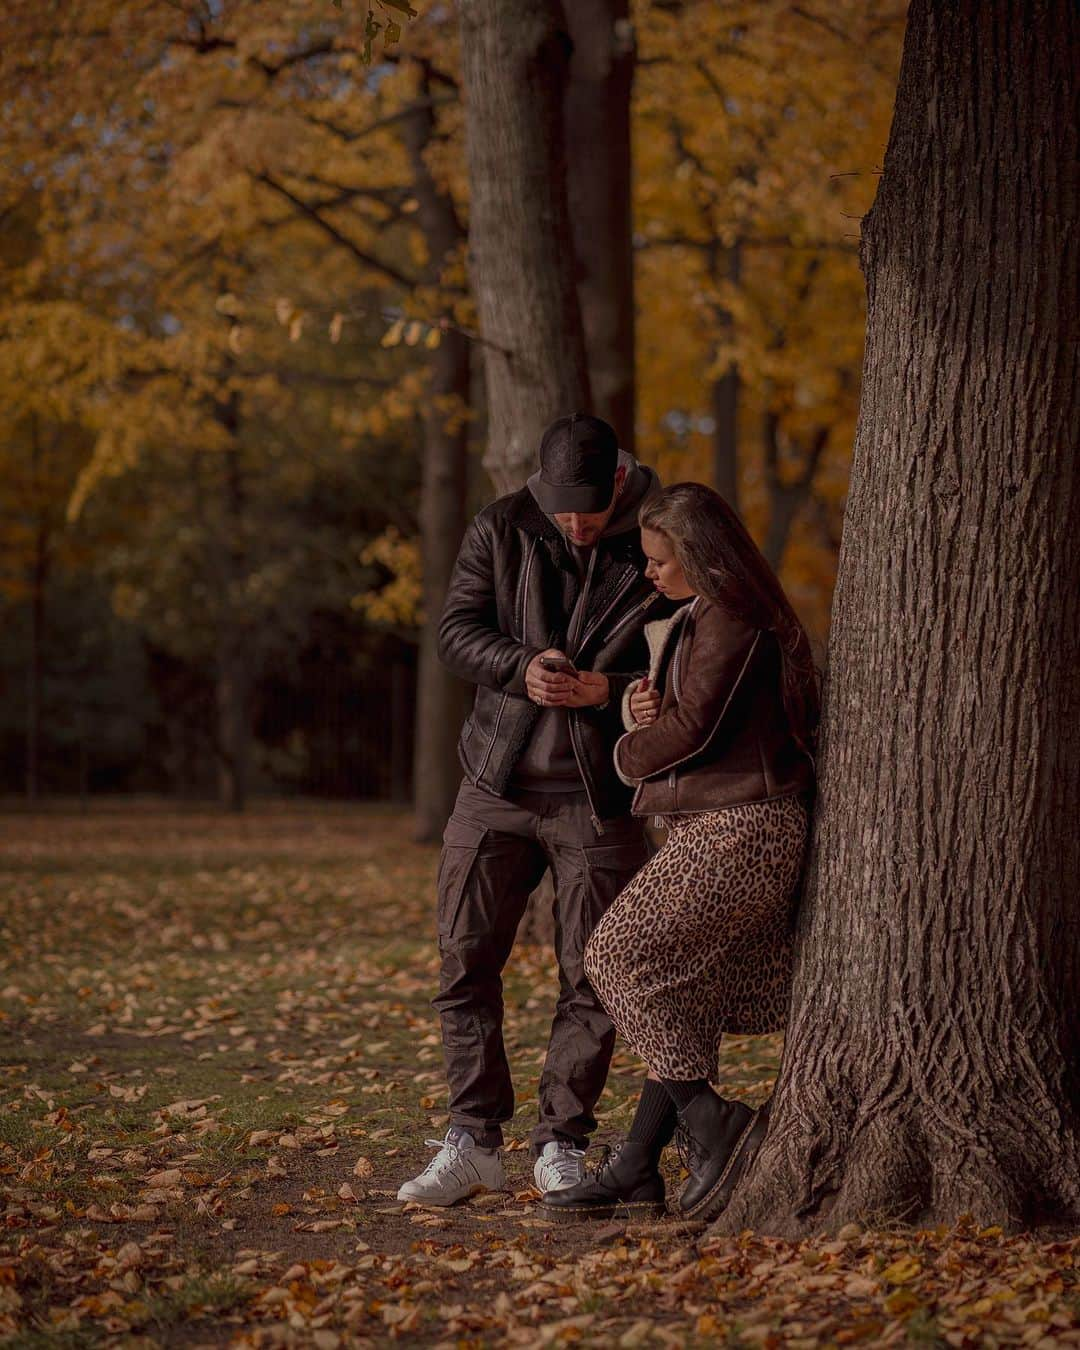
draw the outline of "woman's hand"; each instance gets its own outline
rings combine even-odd
[[[604,705],[609,699],[609,683],[606,675],[587,671],[579,671],[576,679],[570,677],[571,691],[561,706],[576,708]]]
[[[660,693],[651,687],[648,677],[638,682],[630,696],[629,705],[631,715],[638,725],[648,725],[655,721],[659,713],[661,701]]]

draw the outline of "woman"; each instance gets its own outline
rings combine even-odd
[[[551,1218],[600,1218],[665,1209],[659,1156],[678,1128],[686,1136],[689,1178],[677,1205],[683,1215],[711,1219],[722,1210],[766,1130],[768,1111],[725,1100],[714,1091],[721,1033],[756,1034],[783,1027],[789,995],[792,909],[805,851],[818,711],[817,683],[808,640],[775,575],[734,512],[717,493],[698,483],[671,486],[639,513],[648,577],[670,599],[688,601],[672,617],[646,626],[652,660],[648,677],[629,690],[622,710],[628,730],[615,747],[619,776],[635,789],[633,812],[661,817],[669,832],[664,846],[628,885],[598,925],[586,949],[584,967],[617,1028],[650,1068],[628,1138],[579,1186],[544,1195],[543,1208]]]

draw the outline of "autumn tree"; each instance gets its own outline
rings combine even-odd
[[[439,831],[460,775],[448,727],[460,721],[462,689],[434,660],[433,628],[464,520],[470,389],[470,345],[462,328],[464,231],[453,189],[454,158],[443,150],[453,129],[454,79],[439,64],[452,57],[438,16],[412,30],[409,59],[398,61],[394,47],[413,8],[399,0],[380,0],[373,19],[327,7],[315,17],[304,3],[278,7],[272,23],[258,4],[144,13],[140,6],[89,7],[58,20],[20,6],[23,46],[45,56],[38,77],[57,143],[49,148],[35,141],[29,116],[24,149],[39,166],[72,164],[97,178],[96,211],[89,211],[76,174],[65,198],[62,175],[50,193],[113,250],[124,233],[143,306],[135,333],[168,315],[186,378],[201,358],[205,389],[184,401],[202,411],[224,463],[222,520],[236,523],[217,550],[221,595],[243,595],[247,570],[242,542],[251,451],[236,454],[237,430],[252,409],[239,390],[267,390],[300,377],[300,348],[340,342],[343,330],[406,335],[398,354],[378,357],[381,379],[352,375],[355,397],[345,402],[350,378],[338,375],[340,452],[348,455],[411,424],[422,448],[419,536],[428,601],[407,620],[420,626],[420,666],[416,773],[418,834],[428,838]],[[217,607],[223,624],[218,645],[218,722],[224,795],[242,802],[252,712],[250,663],[257,648],[241,610]],[[119,465],[133,463],[154,440],[162,380],[158,377],[114,402],[81,496]],[[297,349],[268,371],[266,317],[276,313]],[[316,266],[290,275],[265,260],[298,248],[309,258],[313,245],[327,256]],[[78,272],[85,308],[93,306],[88,267]],[[214,295],[215,278],[224,271],[234,278]],[[204,446],[204,437],[187,427],[189,445]],[[81,97],[91,69],[94,98]],[[172,357],[158,351],[159,376]],[[13,45],[10,75],[21,70]],[[342,99],[356,85],[362,97]]]
[[[1071,0],[969,0],[948,6],[913,0],[884,175],[862,233],[869,308],[865,379],[833,616],[816,833],[801,921],[793,1008],[770,1131],[753,1170],[721,1221],[721,1229],[794,1233],[874,1216],[950,1222],[967,1211],[983,1222],[1024,1225],[1080,1218],[1080,1026],[1074,1006],[1080,973],[1076,896],[1080,843],[1074,817],[1080,784],[1080,476],[1075,441],[1080,409],[1074,298],[1080,289],[1075,234],[1079,17]]]
[[[888,127],[905,8],[901,3],[868,6],[843,0],[824,9],[778,0],[713,4],[706,0],[637,7],[640,58],[635,100],[635,236],[638,271],[641,446],[665,476],[709,480],[738,507],[816,633],[825,629],[858,395],[864,316],[857,260],[857,217],[870,203]]]

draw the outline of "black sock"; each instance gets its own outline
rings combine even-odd
[[[686,1081],[673,1081],[663,1080],[663,1087],[679,1111],[683,1112],[701,1092],[709,1090],[709,1082],[705,1079]]]
[[[673,1137],[677,1123],[677,1114],[671,1097],[660,1082],[648,1078],[643,1086],[634,1118],[628,1136],[628,1141],[649,1145],[656,1158]]]

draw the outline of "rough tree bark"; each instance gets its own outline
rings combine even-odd
[[[913,0],[883,181],[862,233],[869,306],[863,396],[833,614],[818,825],[805,899],[791,1021],[769,1135],[753,1169],[717,1226],[728,1234],[747,1227],[784,1235],[885,1215],[949,1221],[964,1213],[1011,1225],[1080,1218],[1080,1020],[1074,1015],[1080,960],[1076,897],[1080,844],[1075,815],[1080,786],[1080,470],[1075,448],[1080,406],[1075,318],[1078,14],[1073,0]]]
[[[466,687],[443,667],[437,657],[437,629],[444,598],[466,523],[468,452],[468,410],[470,398],[470,343],[462,333],[448,329],[430,359],[419,507],[424,616],[420,637],[413,768],[414,836],[425,843],[439,838],[451,811],[461,776],[457,755],[458,732],[467,710]],[[433,178],[425,154],[436,131],[432,100],[432,73],[427,63],[419,62],[418,103],[404,130],[411,163],[420,224],[428,246],[427,285],[439,285],[447,260],[465,236],[450,194]]]
[[[564,107],[569,209],[574,240],[577,286],[583,322],[593,411],[616,427],[623,448],[633,453],[635,412],[635,329],[631,199],[632,178],[630,108],[635,60],[635,49],[628,0],[575,0],[564,7],[573,48]]]
[[[590,405],[590,391],[583,326],[574,275],[573,242],[567,199],[563,107],[572,45],[559,0],[461,0],[462,70],[470,193],[470,270],[481,321],[488,406],[488,447],[484,463],[499,493],[517,489],[534,466],[541,432],[552,418]]]

